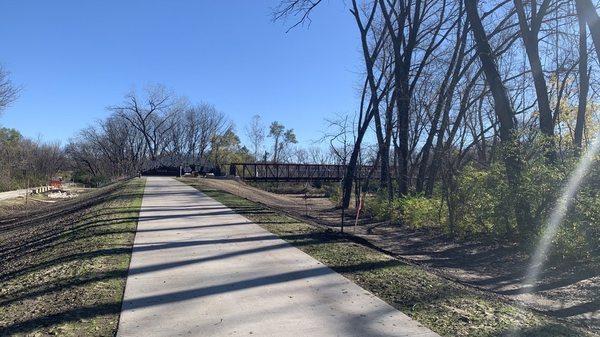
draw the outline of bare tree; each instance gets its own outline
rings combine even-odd
[[[489,43],[487,35],[485,31],[479,15],[476,0],[464,0],[465,7],[473,35],[477,50],[486,79],[492,93],[494,101],[494,110],[499,122],[499,132],[501,140],[506,146],[503,158],[505,163],[506,169],[507,179],[510,185],[516,193],[517,197],[514,203],[515,212],[519,228],[524,231],[526,227],[531,225],[529,202],[518,192],[521,184],[523,165],[519,151],[520,145],[516,133],[515,114],[502,79],[500,75],[493,51]]]
[[[591,0],[575,0],[576,4],[577,11],[580,18],[584,19],[587,24],[590,31],[593,43],[595,47],[596,53],[600,60],[600,17],[597,12]]]
[[[123,104],[109,107],[109,109],[128,122],[143,135],[150,159],[153,162],[157,160],[161,152],[165,149],[168,132],[176,125],[173,120],[174,115],[182,112],[184,108],[178,100],[161,85],[155,85],[147,88],[143,97],[139,98],[135,91],[128,93],[125,97]]]
[[[255,159],[257,161],[261,154],[266,134],[265,131],[265,127],[262,122],[260,115],[254,115],[251,120],[250,124],[246,126],[245,131],[246,134],[251,143],[252,151]]]
[[[329,150],[334,156],[335,163],[346,165],[351,151],[353,142],[352,131],[353,126],[349,119],[349,115],[337,115],[333,118],[325,120],[326,124],[321,141],[327,141],[329,144]]]
[[[331,159],[326,152],[324,152],[322,148],[316,146],[313,146],[309,147],[307,151],[308,151],[309,160],[311,163],[320,164],[324,164],[331,163]]]
[[[172,100],[158,94],[152,94],[147,99],[148,103],[140,107],[138,96],[128,95],[130,105],[109,108],[114,113],[105,120],[98,121],[95,126],[84,129],[67,147],[67,152],[78,170],[87,173],[97,180],[108,179],[120,176],[131,176],[142,170],[164,165],[169,166],[177,166],[183,164],[194,164],[205,170],[220,170],[222,165],[228,161],[248,157],[248,151],[242,147],[233,125],[224,114],[208,103],[189,105],[183,100]]]
[[[547,85],[540,56],[539,45],[539,35],[544,19],[550,8],[551,0],[543,0],[541,4],[534,0],[529,1],[529,16],[526,12],[526,8],[522,0],[514,0],[514,5],[516,10],[524,47],[528,58],[535,87],[538,103],[540,126],[542,133],[549,137],[554,137],[554,126]],[[554,148],[549,152],[554,154]]]
[[[4,69],[5,68],[0,67],[0,114],[7,107],[17,99],[20,91],[19,87],[14,86],[10,79],[9,72]]]
[[[205,157],[210,149],[210,145],[213,137],[225,134],[231,127],[231,123],[223,113],[219,111],[213,106],[209,104],[202,104],[198,107],[199,111],[200,138],[198,158],[201,164],[208,161]]]

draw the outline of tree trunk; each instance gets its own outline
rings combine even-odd
[[[431,129],[424,145],[423,145],[420,165],[417,176],[416,187],[416,192],[422,192],[429,167],[429,158],[435,135],[443,134],[444,130],[438,127],[439,120],[447,101],[451,101],[458,79],[460,79],[459,72],[462,66],[462,62],[464,55],[465,44],[468,30],[462,28],[463,12],[462,7],[458,20],[457,36],[452,57],[439,90],[438,98],[434,112],[434,117],[431,123]],[[429,176],[429,181],[433,180],[434,177]],[[428,181],[428,185],[434,184]]]
[[[350,200],[352,191],[352,186],[358,161],[362,141],[367,129],[373,114],[369,113],[365,118],[363,125],[359,128],[357,136],[346,170],[342,184],[342,190],[343,194],[342,203],[341,207],[345,209],[349,207]]]
[[[446,100],[451,99],[452,90],[447,90],[447,86],[453,72],[457,56],[460,49],[458,46],[460,40],[457,40],[452,58],[438,92],[438,99],[436,103],[430,130],[421,151],[421,157],[415,188],[416,192],[419,193],[423,191],[425,180],[429,166],[429,158],[434,139],[436,135],[440,136],[444,131],[442,127],[438,128],[439,119],[442,114],[443,109]]]
[[[409,154],[409,146],[408,142],[409,138],[409,101],[410,99],[407,92],[401,93],[405,90],[401,90],[398,112],[398,123],[399,145],[400,150],[399,174],[399,192],[400,196],[404,196],[408,194],[408,192],[410,181],[408,174]],[[407,91],[408,87],[408,80],[405,87]]]
[[[521,35],[531,70],[535,88],[539,113],[540,130],[548,139],[550,143],[550,149],[547,153],[548,158],[553,161],[556,157],[556,151],[554,147],[554,121],[550,104],[547,85],[540,57],[538,37],[542,21],[545,15],[547,7],[546,2],[540,6],[540,10],[536,12],[532,7],[531,12],[531,20],[527,18],[524,5],[522,0],[514,0],[520,28]]]
[[[495,113],[499,121],[499,133],[502,142],[506,148],[503,154],[503,160],[505,165],[507,180],[511,189],[515,192],[514,209],[515,215],[520,232],[523,234],[527,233],[531,224],[530,205],[520,191],[522,176],[523,165],[521,160],[520,145],[515,133],[516,127],[514,119],[514,112],[510,103],[507,91],[500,76],[494,55],[478,13],[477,4],[478,0],[464,0],[467,16],[471,26],[477,50],[487,82],[491,90],[494,101],[494,105]]]
[[[381,155],[381,166],[382,170],[381,175],[381,180],[385,182],[389,201],[393,200],[393,187],[391,174],[390,169],[390,154],[393,123],[392,118],[394,106],[393,102],[389,104],[386,110],[386,132],[384,142],[384,150]]]
[[[578,107],[575,131],[574,134],[574,144],[578,154],[580,152],[583,146],[583,135],[585,127],[585,123],[587,100],[589,89],[588,60],[586,20],[583,14],[579,9],[579,3],[578,6],[579,40],[579,63],[578,67],[579,73],[579,88]]]
[[[587,24],[591,34],[593,43],[598,57],[600,58],[600,19],[591,0],[576,0],[576,5],[578,14],[580,18],[584,18]]]
[[[392,43],[394,60],[394,69],[393,73],[395,84],[395,103],[397,111],[398,145],[400,154],[398,171],[399,181],[399,187],[398,191],[401,197],[408,194],[410,182],[408,174],[409,154],[409,128],[410,120],[409,116],[411,95],[409,81],[410,71],[410,67],[412,63],[412,56],[417,39],[422,18],[420,17],[422,0],[415,0],[414,5],[412,21],[409,17],[411,10],[401,4],[399,9],[394,9],[390,12],[394,14],[395,19],[392,19],[390,13],[386,7],[387,3],[383,0],[379,0],[380,5],[386,28],[389,34]],[[410,30],[408,37],[405,42],[403,33],[405,22],[409,22]]]
[[[275,138],[274,148],[273,161],[274,163],[278,163],[278,159],[279,145],[279,138],[277,135]]]
[[[524,33],[524,36],[528,36],[528,38],[524,38],[524,43],[531,69],[534,81],[534,85],[538,102],[538,106],[540,117],[540,129],[543,134],[549,137],[554,137],[554,126],[552,114],[549,101],[547,84],[544,75],[539,53],[539,47],[537,39],[537,34]]]
[[[386,150],[386,145],[385,138],[382,125],[381,123],[380,114],[378,109],[374,109],[374,117],[376,129],[376,136],[378,144],[378,151],[381,158],[382,158],[381,163],[380,187],[385,189],[389,165],[385,164],[389,162],[389,154],[387,155],[385,154]]]
[[[451,78],[450,84],[445,96],[444,104],[440,107],[443,111],[443,115],[441,124],[437,134],[437,141],[432,162],[429,169],[427,184],[425,188],[426,195],[430,197],[433,195],[434,186],[438,170],[441,164],[441,159],[444,149],[443,143],[444,141],[444,136],[449,124],[449,115],[451,107],[452,99],[455,90],[461,77],[461,71],[465,55],[466,41],[468,34],[468,26],[465,25],[465,28],[461,34],[460,29],[457,33],[457,40],[455,48],[457,50],[456,57],[453,61],[453,66],[448,69],[453,71],[446,76]],[[458,118],[454,123],[460,124]],[[462,18],[462,11],[459,19],[460,21]],[[453,140],[449,140],[450,144]],[[462,109],[459,114],[463,112]]]
[[[444,136],[448,127],[449,121],[449,108],[444,109],[442,120],[437,137],[436,146],[435,144],[433,160],[430,167],[428,180],[425,191],[427,196],[431,197],[433,194],[434,186],[435,182],[435,178],[438,174],[438,170],[441,165],[442,156],[444,151]]]
[[[361,35],[361,45],[367,73],[367,83],[363,89],[363,98],[368,85],[370,93],[370,102],[362,125],[359,118],[359,127],[357,136],[350,159],[347,167],[342,185],[343,189],[342,208],[348,208],[352,190],[352,183],[355,176],[356,167],[358,163],[362,140],[368,129],[371,119],[375,116],[376,122],[377,134],[380,152],[384,142],[382,134],[380,115],[379,110],[380,98],[378,90],[381,82],[375,79],[374,70],[375,61],[381,50],[381,45],[377,42],[371,52],[368,40],[368,34],[376,12],[377,2],[374,3],[366,23],[364,25],[360,17],[360,12],[356,0],[352,0],[352,8],[351,12],[354,17]],[[361,115],[363,111],[361,101]],[[384,39],[382,34],[379,39]]]

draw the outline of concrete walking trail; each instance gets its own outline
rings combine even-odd
[[[151,177],[147,179],[119,323],[118,336],[340,336],[439,336],[373,295],[286,242],[193,188],[171,178]]]
[[[38,187],[31,187],[28,189],[22,189],[14,190],[10,191],[0,192],[0,201],[3,200],[12,199],[20,197],[24,197],[28,191],[31,191],[40,188],[45,187],[47,186],[40,186]]]

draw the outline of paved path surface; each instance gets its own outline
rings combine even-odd
[[[47,187],[49,186],[39,186],[37,187],[33,186],[35,187],[31,187],[28,189],[24,189],[14,190],[10,191],[0,192],[0,201],[3,200],[12,199],[25,196],[27,191],[31,191],[40,188]]]
[[[170,178],[148,178],[144,195],[119,325],[118,336],[300,336],[438,336],[376,297],[314,259],[193,188]]]
[[[2,192],[0,192],[0,200],[3,200],[16,198],[20,196],[25,196],[27,189],[19,189],[21,190],[17,190]]]

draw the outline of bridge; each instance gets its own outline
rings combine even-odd
[[[346,172],[346,165],[318,164],[275,163],[230,163],[229,175],[237,176],[246,181],[288,181],[293,182],[316,181],[342,181]],[[365,179],[373,169],[373,166],[360,166],[355,175],[355,179]],[[377,166],[371,174],[371,179],[380,179],[380,168]]]

